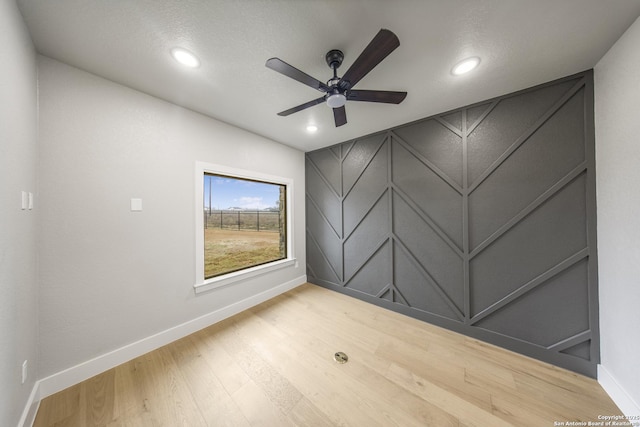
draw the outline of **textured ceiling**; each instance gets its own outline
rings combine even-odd
[[[333,144],[592,68],[640,13],[640,0],[347,0],[238,0],[17,0],[37,49],[40,53],[130,87],[305,151]],[[357,102],[347,102],[348,125],[334,128],[332,111],[322,104],[287,117],[276,116],[278,112],[318,97],[320,93],[264,67],[267,58],[277,57],[324,82],[332,75],[323,58],[328,49],[341,49],[346,55],[338,74],[345,71],[381,28],[391,29],[400,39],[400,46],[357,85],[355,89],[370,89],[408,91],[408,96],[400,106]],[[196,69],[186,69],[172,60],[169,51],[177,45],[197,53],[203,65]],[[470,55],[483,58],[478,70],[457,78],[450,74],[451,66]],[[320,127],[316,134],[308,134],[305,129],[310,122]]]

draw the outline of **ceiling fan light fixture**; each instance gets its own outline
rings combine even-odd
[[[340,93],[332,93],[332,94],[328,96],[326,100],[326,104],[331,108],[337,108],[342,107],[346,104],[346,100],[347,100],[345,95]]]
[[[178,47],[171,49],[171,54],[174,59],[181,64],[187,67],[192,68],[196,68],[200,66],[200,62],[198,58],[192,53],[187,50],[182,48]]]
[[[478,66],[480,62],[480,57],[471,57],[461,61],[454,66],[451,71],[452,74],[458,76],[470,72]]]

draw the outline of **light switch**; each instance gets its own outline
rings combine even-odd
[[[31,210],[33,209],[34,201],[34,197],[33,193],[29,192],[28,195],[28,209]]]
[[[28,199],[28,194],[26,191],[22,191],[21,194],[21,209],[23,210],[27,209],[28,205],[29,197]]]
[[[131,201],[131,211],[135,212],[136,211],[142,211],[142,199],[138,198],[132,198]]]

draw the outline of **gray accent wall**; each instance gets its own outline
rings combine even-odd
[[[595,378],[599,354],[595,210],[595,187],[592,71],[439,115],[306,154],[306,210],[307,274],[311,282]]]

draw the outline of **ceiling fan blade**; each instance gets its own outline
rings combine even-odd
[[[325,92],[329,90],[328,86],[322,82],[308,75],[283,61],[278,58],[271,58],[266,61],[265,66],[284,75],[322,92]]]
[[[278,113],[279,116],[287,116],[289,115],[308,108],[324,102],[325,101],[325,97],[321,97],[319,98],[300,105]]]
[[[392,32],[382,28],[378,33],[346,72],[340,81],[339,85],[341,89],[348,89],[354,86],[367,74],[394,50],[400,45],[398,37]]]
[[[336,128],[337,127],[341,126],[347,123],[346,112],[346,110],[344,106],[336,108],[333,108],[335,124]]]
[[[375,102],[397,104],[401,103],[405,98],[408,92],[384,91],[362,90],[351,90],[347,92],[347,99],[351,101],[356,101]]]

